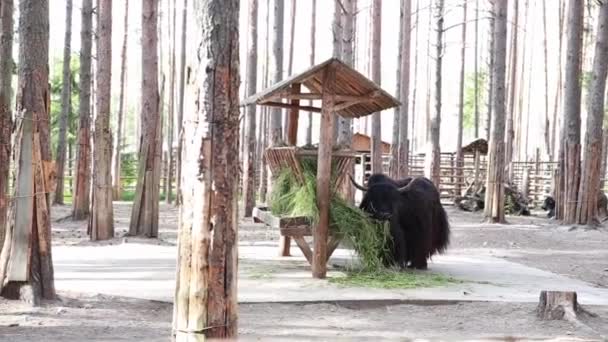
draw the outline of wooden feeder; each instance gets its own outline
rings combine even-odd
[[[319,146],[317,151],[293,148],[271,147],[265,153],[272,172],[276,172],[277,168],[290,167],[298,179],[302,180],[299,158],[306,156],[317,158],[317,182],[316,189],[319,212],[319,224],[313,231],[314,249],[308,253],[312,255],[312,272],[314,278],[326,278],[326,262],[337,245],[333,240],[328,249],[330,195],[332,191],[331,177],[332,154],[340,173],[339,183],[345,180],[346,171],[354,160],[355,155],[345,151],[333,152],[334,113],[345,118],[359,118],[400,105],[399,101],[357,71],[334,57],[299,74],[290,77],[242,101],[241,106],[255,104],[289,109],[287,124],[287,145],[296,146],[299,110],[321,113]],[[300,100],[321,100],[321,107],[300,105]],[[302,237],[297,235],[294,239],[306,256],[306,249],[310,250],[309,246],[301,247]],[[310,92],[301,92],[302,84]]]

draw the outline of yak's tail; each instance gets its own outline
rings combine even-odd
[[[436,252],[441,253],[445,252],[449,244],[450,240],[450,227],[446,211],[441,204],[439,204],[437,214],[434,234],[433,239],[433,248]]]

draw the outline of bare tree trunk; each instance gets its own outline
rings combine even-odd
[[[124,32],[121,54],[120,86],[120,90],[116,128],[117,132],[116,133],[113,160],[114,173],[113,184],[113,196],[114,200],[119,200],[121,197],[122,188],[121,183],[121,153],[123,141],[122,142],[123,127],[125,87],[126,66],[127,58],[128,26],[129,0],[125,0]]]
[[[505,222],[504,195],[504,165],[505,155],[504,151],[505,119],[505,99],[506,95],[505,84],[505,79],[507,27],[508,1],[495,1],[493,8],[493,40],[494,45],[492,49],[494,56],[493,61],[492,78],[494,93],[492,100],[494,111],[494,117],[489,147],[484,216],[491,222]]]
[[[345,11],[344,15],[343,28],[342,59],[344,63],[352,67],[353,67],[355,62],[354,39],[355,20],[357,0],[344,0],[343,3]],[[352,119],[345,119],[344,123],[339,132],[338,141],[338,145],[350,148],[352,147],[353,132]],[[345,199],[354,205],[354,188],[349,184],[345,184],[342,190]],[[354,174],[355,169],[354,164],[350,170],[350,174]]]
[[[332,35],[333,39],[332,46],[333,48],[332,57],[340,59],[342,54],[343,32],[343,19],[342,2],[334,1],[334,6],[332,26]],[[335,118],[335,123],[333,127],[333,144],[336,145],[338,144],[338,135],[344,120],[340,115]]]
[[[310,35],[310,66],[314,65],[315,61],[315,54],[316,32],[316,0],[312,0],[311,20]],[[306,145],[312,145],[312,127],[313,117],[312,112],[308,112],[308,121],[306,129]],[[312,101],[310,101],[308,105],[312,106]]]
[[[411,0],[402,0],[403,16],[403,40],[401,48],[401,63],[399,76],[401,81],[400,94],[401,105],[399,111],[399,129],[398,152],[398,177],[403,178],[407,176],[409,169],[409,144],[408,123],[409,99],[408,99],[410,88],[410,57],[411,53],[410,49],[411,45]]]
[[[177,15],[176,6],[176,0],[172,0],[173,5],[171,29],[171,50],[170,52],[171,56],[170,69],[169,102],[169,109],[167,117],[167,127],[168,137],[167,135],[168,147],[167,172],[165,191],[165,201],[168,205],[172,203],[173,185],[173,180],[174,176],[173,171],[174,160],[173,149],[174,138],[175,116],[175,92],[176,56],[176,19]]]
[[[474,34],[475,38],[474,47],[474,137],[479,139],[479,68],[478,64],[479,52],[479,0],[475,0],[475,9]]]
[[[11,112],[13,61],[12,55],[13,49],[13,33],[14,29],[13,12],[13,0],[7,0],[0,3],[0,251],[3,244],[6,230],[8,205],[9,177],[9,169],[11,156],[12,110]]]
[[[238,173],[234,171],[240,163],[237,158],[239,138],[239,92],[239,34],[238,30],[239,0],[204,0],[196,3],[197,27],[202,28],[201,34],[196,34],[197,43],[210,58],[195,62],[192,66],[195,79],[188,84],[191,88],[189,103],[193,109],[200,104],[199,110],[187,110],[185,119],[190,123],[184,126],[184,136],[187,140],[184,149],[183,170],[193,177],[184,177],[183,200],[180,221],[179,252],[174,317],[174,331],[177,341],[189,341],[210,338],[227,338],[236,337],[238,312],[237,297],[237,228]],[[223,25],[212,25],[219,21]]]
[[[419,36],[420,29],[419,28],[419,22],[420,0],[416,0],[416,4],[415,21],[414,27],[416,31],[415,37],[414,60],[414,65],[413,69],[414,71],[412,92],[411,121],[411,127],[412,137],[409,144],[412,152],[417,148],[417,131],[416,126],[417,106],[416,108],[417,102],[418,74]],[[408,157],[408,169],[407,171],[409,175],[409,154]]]
[[[560,156],[561,174],[564,178],[561,198],[564,204],[563,222],[567,224],[575,223],[577,219],[576,214],[580,175],[580,160],[581,90],[580,78],[581,74],[581,64],[584,6],[584,0],[570,0],[568,8],[568,27],[567,56],[565,72],[564,101],[564,133],[562,138],[564,142],[563,155]]]
[[[82,220],[89,216],[90,195],[91,193],[90,187],[91,173],[91,148],[90,144],[91,132],[91,96],[92,80],[91,69],[92,55],[92,44],[93,34],[92,30],[93,20],[93,0],[83,0],[82,4],[81,35],[80,70],[79,119],[77,157],[77,166],[75,190],[73,196],[73,207],[72,216],[73,220]]]
[[[425,174],[439,189],[440,179],[440,166],[441,160],[440,137],[441,116],[442,102],[442,70],[443,48],[444,0],[438,0],[436,6],[436,53],[435,58],[436,62],[435,73],[435,110],[431,118],[430,125],[430,135],[428,143],[428,151],[426,155],[426,167]]]
[[[426,74],[427,72],[426,83],[427,88],[426,91],[425,116],[425,137],[424,135],[425,148],[430,137],[431,99],[432,88],[431,85],[432,78],[430,58],[427,58],[426,65]],[[431,0],[428,6],[428,20],[427,41],[426,52],[427,56],[431,56],[431,35],[433,31],[432,26],[432,7],[435,0]]]
[[[48,2],[33,0],[21,0],[19,10],[19,41],[18,90],[16,108],[22,118],[17,121],[17,129],[15,154],[16,178],[14,189],[15,198],[12,204],[6,236],[0,257],[0,292],[3,297],[13,299],[19,298],[35,305],[39,304],[40,299],[55,299],[54,276],[51,248],[50,194],[54,192],[54,168],[52,160],[50,144],[50,94],[48,74],[49,40],[49,11]],[[10,3],[5,10],[11,10]],[[3,1],[2,8],[8,3]]]
[[[544,125],[543,130],[545,146],[545,150],[549,160],[553,160],[553,154],[550,136],[549,104],[549,92],[548,69],[548,48],[547,37],[548,33],[547,29],[546,6],[546,0],[542,0],[543,22],[543,32],[544,72],[544,76],[545,94],[544,98],[545,102]]]
[[[114,237],[114,232],[112,198],[111,160],[112,156],[112,135],[110,129],[111,76],[111,66],[112,52],[111,48],[112,28],[112,0],[99,0],[97,34],[97,43],[96,100],[95,136],[94,161],[95,171],[94,176],[93,201],[91,230],[91,240],[106,240]]]
[[[399,123],[400,117],[399,113],[400,107],[395,107],[393,115],[392,134],[392,141],[390,150],[389,173],[390,177],[394,178],[398,178],[399,150],[399,140],[400,142],[399,131],[400,127]],[[400,1],[400,15],[399,24],[398,47],[395,94],[395,97],[401,101],[400,94],[401,96],[401,68],[403,56],[404,15],[404,1]]]
[[[252,210],[255,205],[256,186],[255,168],[255,155],[256,143],[255,139],[256,127],[256,104],[251,104],[246,109],[247,119],[245,133],[246,131],[244,161],[244,176],[243,183],[244,187],[245,203],[244,216],[249,218],[252,214]],[[248,31],[249,37],[249,43],[247,55],[248,72],[247,76],[248,82],[247,96],[255,95],[257,82],[257,46],[258,36],[257,32],[258,24],[258,0],[249,0],[249,27]],[[290,70],[293,57],[293,51],[290,51]],[[293,1],[291,6],[295,6],[295,1]],[[292,26],[295,20],[292,17]],[[292,41],[293,39],[293,28],[292,30]],[[295,17],[295,9],[293,14]]]
[[[495,28],[495,21],[496,15],[490,15],[489,22],[490,23],[489,28],[489,53],[488,70],[490,70],[489,74],[488,87],[487,109],[486,118],[486,140],[489,141],[491,132],[492,122],[492,118],[494,91],[494,72],[495,54],[494,50]]]
[[[272,32],[272,62],[272,79],[275,84],[279,82],[283,79],[283,48],[284,26],[284,0],[273,0],[274,10],[274,24]],[[282,108],[272,108],[270,111],[270,138],[271,146],[276,146],[282,143]]]
[[[605,112],[604,107],[605,103],[606,81],[608,70],[608,3],[599,4],[600,8],[599,12],[595,51],[593,65],[593,74],[589,92],[587,126],[585,137],[585,151],[581,174],[581,180],[578,195],[579,196],[577,214],[579,224],[594,226],[599,225],[597,206],[597,193],[600,188],[601,168],[601,160],[598,156],[606,153],[602,151],[603,135],[602,128]]]
[[[71,37],[72,15],[72,0],[66,0],[66,28],[64,42],[63,64],[61,102],[61,112],[59,120],[59,129],[56,156],[57,184],[53,203],[57,204],[64,204],[64,180],[67,138],[68,117],[71,111],[71,70],[70,66],[71,58]]]
[[[464,99],[465,68],[466,54],[466,38],[467,16],[467,1],[463,0],[463,20],[461,38],[461,65],[459,85],[459,101],[458,124],[457,144],[456,167],[456,181],[455,188],[456,196],[461,196],[462,189],[461,188],[461,184],[463,176],[463,172],[462,168],[464,165],[464,158],[462,150],[463,138]],[[475,84],[478,82],[475,79]]]
[[[510,178],[511,163],[513,159],[513,150],[515,133],[514,128],[515,102],[517,83],[516,81],[517,77],[518,42],[519,20],[519,0],[513,0],[513,24],[511,27],[511,45],[510,78],[508,87],[509,91],[506,125],[505,164],[507,168],[506,173],[508,181]]]
[[[557,139],[557,129],[559,117],[558,112],[561,95],[562,88],[562,62],[563,40],[564,12],[564,0],[559,0],[559,32],[558,30],[559,38],[558,58],[557,69],[557,82],[556,91],[554,99],[553,116],[552,124],[551,129],[552,133],[551,136],[551,145],[553,150],[558,153],[554,153],[552,161],[555,161],[556,159],[561,153],[558,149],[558,142],[560,146],[562,139]]]
[[[381,84],[381,22],[382,0],[373,0],[372,11],[373,15],[372,44],[372,53],[371,64],[372,68],[371,72],[372,76],[372,81],[379,85]],[[383,173],[382,162],[382,152],[381,129],[381,121],[380,112],[372,113],[371,153],[372,169],[372,173]]]
[[[528,127],[523,124],[524,108],[524,100],[526,96],[526,88],[524,87],[525,79],[525,68],[527,61],[527,44],[528,34],[527,29],[530,15],[529,10],[529,0],[526,0],[524,4],[524,20],[522,33],[523,37],[520,39],[523,40],[521,58],[521,64],[519,76],[518,98],[517,111],[515,112],[517,121],[516,126],[515,146],[517,154],[517,158],[521,160],[526,158],[525,148],[525,144],[522,144],[522,132]],[[530,117],[526,114],[526,118]]]
[[[179,85],[177,121],[178,142],[176,156],[176,194],[177,192],[176,201],[176,205],[181,204],[181,183],[182,171],[181,167],[183,140],[183,126],[184,104],[184,89],[186,81],[185,78],[186,49],[188,0],[184,0],[183,5],[181,38],[180,69],[179,73],[180,73]]]
[[[291,76],[293,71],[293,57],[294,49],[295,31],[296,9],[297,8],[295,0],[292,0],[290,8],[290,35],[288,57],[288,65],[287,76]],[[289,111],[285,117],[285,128],[283,131],[283,140],[289,144],[297,145],[297,141],[291,141],[290,136],[290,130],[293,130],[296,134],[292,138],[297,138],[297,129],[298,123],[299,111],[294,109]]]
[[[160,132],[161,118],[159,106],[160,102],[158,72],[159,68],[158,55],[158,34],[157,30],[158,12],[158,3],[154,1],[143,1],[142,6],[142,110],[141,116],[145,124],[141,139],[139,155],[138,179],[131,217],[129,235],[143,235],[147,237],[158,237],[158,215],[159,205],[158,201],[160,172],[160,156],[158,152],[162,139]]]

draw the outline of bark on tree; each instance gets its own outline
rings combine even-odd
[[[51,248],[50,194],[55,190],[55,176],[50,146],[50,94],[48,74],[49,40],[49,11],[48,2],[33,0],[21,0],[19,10],[19,41],[18,88],[16,107],[18,114],[15,153],[16,178],[14,193],[4,245],[0,254],[0,292],[3,297],[13,299],[19,298],[35,305],[39,304],[40,299],[56,299]]]
[[[178,140],[176,156],[176,205],[181,204],[181,179],[182,171],[181,167],[183,142],[183,126],[184,104],[185,77],[186,63],[186,45],[187,29],[188,7],[188,0],[183,1],[182,18],[180,63],[180,71],[178,100],[177,123],[177,128]]]
[[[431,105],[432,81],[431,62],[429,58],[427,58],[426,65],[426,91],[425,114],[425,137],[424,135],[425,149],[428,142],[430,135],[430,131]],[[433,28],[432,27],[432,10],[433,4],[435,0],[431,0],[427,12],[428,12],[427,37],[426,52],[427,56],[431,56],[431,44]]]
[[[400,107],[395,107],[393,115],[392,134],[392,141],[390,151],[389,172],[389,176],[393,178],[398,178],[399,150],[399,128],[400,130],[399,122],[400,118],[399,111]],[[401,65],[403,50],[404,18],[404,1],[400,1],[400,15],[399,24],[398,47],[397,63],[396,78],[395,97],[400,100],[401,90]]]
[[[555,161],[557,157],[561,154],[561,143],[562,139],[557,139],[557,130],[559,117],[558,113],[561,96],[561,92],[563,88],[562,83],[562,62],[563,40],[564,12],[564,0],[559,0],[559,9],[558,18],[559,16],[558,38],[559,42],[558,47],[557,78],[557,83],[553,109],[553,117],[551,129],[551,146],[556,153],[553,153],[553,157],[552,161]],[[559,207],[559,200],[558,202],[558,209]],[[558,150],[558,144],[560,145]],[[561,210],[557,210],[558,213]]]
[[[510,72],[508,88],[509,92],[508,99],[507,117],[506,124],[505,165],[507,166],[506,170],[507,181],[510,177],[511,162],[513,158],[514,151],[513,150],[515,134],[514,126],[515,106],[515,101],[517,85],[517,71],[518,49],[519,13],[519,0],[513,0],[513,24],[511,27]]]
[[[239,25],[239,0],[203,0],[195,3],[195,17],[202,32],[192,34],[204,55],[210,57],[191,63],[193,73],[188,83],[189,95],[184,128],[183,189],[183,201],[180,217],[179,251],[173,327],[176,341],[190,341],[208,338],[229,338],[237,335],[237,209],[239,176],[234,170],[239,167],[239,160],[233,157],[238,154],[239,142]],[[223,25],[212,25],[219,22]]]
[[[285,118],[284,141],[291,145],[296,145],[299,110],[293,109],[289,110]],[[290,7],[290,33],[288,63],[287,76],[291,76],[293,71],[293,59],[294,47],[295,33],[296,11],[297,6],[295,0],[292,0]]]
[[[407,176],[409,172],[409,143],[410,143],[408,131],[409,99],[408,99],[410,87],[410,74],[411,20],[411,0],[402,0],[403,14],[403,42],[401,48],[401,52],[400,81],[401,79],[400,96],[401,105],[399,108],[399,129],[398,152],[398,170],[397,174],[399,178],[403,178]]]
[[[591,83],[589,91],[588,104],[587,127],[585,135],[585,150],[581,174],[577,214],[579,224],[584,224],[592,226],[599,226],[599,221],[597,207],[597,193],[600,189],[601,167],[601,160],[598,156],[606,152],[602,150],[602,128],[605,112],[604,107],[605,103],[606,79],[608,72],[608,1],[599,5],[598,25]]]
[[[161,155],[159,151],[162,143],[161,130],[160,99],[158,73],[159,68],[158,53],[158,34],[157,30],[158,14],[158,1],[143,1],[142,6],[142,108],[141,116],[144,123],[139,153],[138,179],[131,217],[129,235],[143,235],[147,237],[158,237],[158,229],[159,195],[160,183],[160,161]]]
[[[316,0],[312,0],[311,18],[310,37],[310,55],[309,60],[310,66],[313,66],[315,62],[316,25]],[[306,129],[306,145],[312,145],[312,123],[313,117],[312,112],[308,112],[308,119]],[[309,105],[312,106],[313,101],[309,101]]]
[[[97,38],[96,44],[97,50],[96,69],[96,111],[94,141],[94,164],[92,216],[90,224],[90,237],[92,241],[110,239],[114,237],[114,232],[112,198],[111,160],[112,156],[112,136],[110,128],[111,77],[112,53],[111,45],[112,37],[112,0],[98,0],[97,16],[98,20],[97,27]]]
[[[517,154],[517,159],[521,160],[526,159],[525,144],[522,145],[522,132],[528,127],[523,124],[524,100],[527,96],[526,87],[524,87],[525,79],[525,68],[527,61],[527,44],[526,43],[528,35],[527,31],[529,19],[529,0],[526,0],[524,4],[524,20],[522,28],[522,36],[521,40],[523,41],[520,65],[518,95],[518,102],[517,106],[518,108],[515,112],[515,116],[517,121],[515,127],[516,131],[515,135],[515,150]],[[526,121],[530,116],[526,115]]]
[[[416,118],[418,110],[417,109],[417,99],[418,77],[419,34],[420,31],[419,26],[419,21],[420,1],[418,0],[416,2],[415,20],[414,29],[416,30],[415,39],[416,43],[414,49],[414,64],[413,69],[414,71],[412,93],[411,100],[412,98],[411,115],[411,127],[412,137],[410,141],[410,151],[414,152],[417,148],[417,139]],[[408,157],[408,164],[409,162],[409,155]]]
[[[430,132],[429,139],[427,143],[428,151],[426,154],[426,162],[425,174],[439,189],[440,179],[440,164],[441,160],[440,137],[441,116],[442,102],[442,70],[443,48],[444,0],[438,0],[436,4],[436,53],[435,58],[436,62],[435,69],[435,110],[431,116],[430,125]]]
[[[167,123],[168,156],[167,161],[167,174],[165,190],[165,201],[168,205],[172,203],[173,189],[173,183],[174,175],[173,171],[174,159],[173,148],[175,120],[175,87],[176,79],[175,81],[176,67],[176,19],[177,15],[176,8],[176,0],[173,0],[171,31],[171,50],[170,52],[171,56],[170,69],[169,102],[169,109]]]
[[[382,8],[382,0],[373,0],[372,9],[373,18],[372,19],[372,44],[371,71],[372,81],[379,85],[381,84],[381,22],[382,18],[381,14]],[[371,150],[372,173],[383,173],[382,162],[381,120],[379,111],[372,114]]]
[[[564,146],[563,153],[560,157],[560,176],[563,176],[564,182],[560,185],[561,199],[563,203],[563,223],[570,224],[577,222],[576,214],[580,176],[580,159],[581,91],[580,76],[581,78],[583,21],[584,13],[584,0],[570,0],[568,7],[567,56],[565,71],[564,94],[564,106],[563,133]]]
[[[11,110],[12,88],[13,60],[12,56],[13,50],[13,33],[14,29],[13,12],[13,0],[9,0],[0,2],[0,246],[3,245],[6,228],[7,213],[9,205],[8,193],[9,189],[9,169],[11,154],[12,111]]]
[[[70,66],[71,62],[71,37],[72,15],[72,0],[66,0],[66,27],[64,41],[62,80],[61,103],[61,113],[59,119],[59,125],[58,140],[56,154],[57,184],[53,202],[56,204],[64,204],[64,184],[65,162],[66,153],[68,117],[71,111],[71,70]]]
[[[479,79],[479,68],[478,64],[479,48],[479,0],[475,0],[475,9],[474,34],[475,38],[474,47],[474,107],[474,137],[477,138],[479,137]]]
[[[462,153],[463,133],[464,103],[464,85],[465,81],[466,41],[467,13],[467,0],[463,1],[463,20],[461,38],[461,68],[460,72],[459,95],[458,129],[457,139],[456,172],[456,180],[455,191],[457,196],[461,196],[462,189],[461,188],[461,183],[463,175],[462,167],[464,167],[463,152]]]
[[[284,0],[273,0],[274,9],[273,14],[274,18],[272,34],[272,58],[271,62],[272,68],[272,79],[275,84],[279,82],[283,79],[283,48],[284,26]],[[271,146],[276,146],[282,144],[282,109],[274,106],[270,111],[270,123],[269,127],[270,131],[270,142]]]
[[[128,30],[129,0],[125,0],[124,30],[123,41],[121,52],[120,86],[118,110],[116,125],[116,132],[113,157],[113,172],[114,176],[113,181],[113,196],[114,200],[120,200],[122,191],[121,178],[121,158],[123,131],[123,121],[125,105],[125,82],[126,72],[127,52]]]
[[[343,4],[345,12],[344,15],[343,29],[342,58],[344,63],[350,66],[354,66],[355,58],[354,44],[355,38],[355,21],[357,0],[344,0]],[[352,119],[345,119],[345,121],[338,133],[338,146],[341,146],[351,148],[352,144],[353,130]],[[353,187],[346,183],[342,191],[344,198],[351,203],[354,204],[354,192]],[[354,164],[350,171],[354,175]]]
[[[243,192],[245,196],[245,202],[244,217],[251,217],[253,208],[255,206],[256,186],[256,176],[255,178],[256,166],[255,154],[256,148],[256,104],[251,104],[246,109],[247,116],[245,133],[246,133],[245,143],[243,182],[244,187]],[[247,96],[255,95],[257,82],[257,47],[258,35],[257,31],[258,25],[258,0],[249,0],[249,27],[248,31],[249,37],[249,44],[247,54],[247,60],[248,68],[247,81],[248,87],[247,92]],[[292,52],[290,52],[290,68],[292,60]]]
[[[75,189],[73,197],[73,205],[72,216],[73,220],[82,220],[88,217],[89,213],[91,169],[91,147],[90,143],[91,133],[91,96],[92,80],[91,69],[93,10],[93,0],[83,0],[82,4],[80,67],[79,123],[77,136],[78,142],[76,164],[76,176]]]
[[[488,57],[488,70],[490,70],[489,74],[488,85],[487,110],[486,113],[486,140],[489,141],[491,132],[494,91],[494,79],[493,81],[494,73],[494,57],[495,59],[494,46],[495,16],[490,14],[489,21],[489,40],[488,44],[489,50]]]
[[[268,175],[267,161],[263,154],[269,144],[269,136],[270,112],[268,107],[263,107],[261,134],[262,138],[262,145],[260,153],[261,156],[260,161],[261,162],[260,169],[260,200],[264,203],[266,202],[266,198],[269,178]],[[266,25],[264,47],[264,53],[265,59],[264,63],[263,86],[265,90],[269,86],[270,68],[270,46],[269,42],[270,38],[270,0],[266,0],[266,15],[265,19]]]
[[[494,45],[492,49],[494,56],[493,60],[492,77],[494,96],[492,97],[493,115],[491,138],[489,146],[488,163],[484,214],[487,220],[491,222],[500,223],[505,221],[504,194],[504,166],[505,154],[504,150],[505,120],[505,99],[506,95],[505,82],[507,28],[508,1],[495,1],[493,7],[493,40]]]

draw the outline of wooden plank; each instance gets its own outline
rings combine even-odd
[[[335,68],[329,67],[325,70],[323,85],[323,110],[321,114],[320,133],[317,168],[317,182],[316,186],[317,200],[317,205],[319,209],[319,219],[318,224],[314,232],[314,250],[312,268],[313,278],[325,278],[327,269],[327,243],[329,227],[329,220],[331,169],[331,160],[333,144],[333,134],[334,116],[333,109],[335,101],[334,96],[335,90],[336,72]]]
[[[341,240],[337,236],[333,235],[330,237],[330,241],[328,244],[327,260],[328,262],[330,258],[333,253],[337,248],[338,247]]]
[[[292,104],[283,103],[279,102],[264,102],[260,104],[266,106],[283,108],[300,110],[305,111],[320,113],[321,112],[321,108],[316,107],[312,106],[296,106]]]
[[[312,236],[312,229],[310,225],[303,225],[299,226],[292,226],[288,227],[280,228],[280,232],[281,236],[300,236],[298,235],[307,236]]]
[[[312,250],[311,250],[309,245],[305,240],[303,236],[294,236],[293,238],[296,243],[306,258],[309,263],[312,264],[313,262]]]
[[[18,162],[18,173],[16,181],[15,215],[15,222],[13,230],[13,240],[9,258],[10,262],[7,277],[7,281],[28,281],[31,250],[31,234],[33,215],[34,190],[32,162],[33,154],[33,124],[31,112],[26,112],[25,119],[21,121],[19,157]]]

